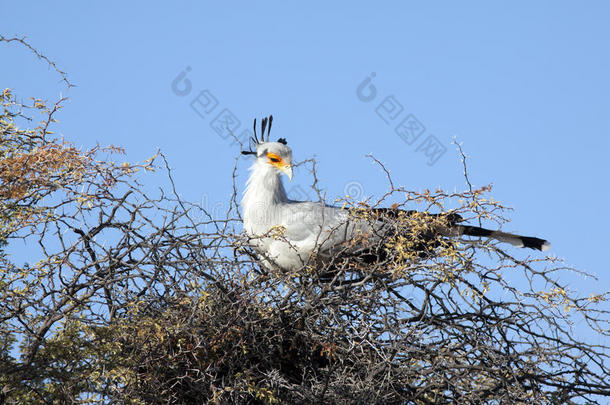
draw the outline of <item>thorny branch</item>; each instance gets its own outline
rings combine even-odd
[[[560,279],[566,270],[556,258],[512,254],[485,240],[437,241],[433,255],[422,256],[412,247],[426,223],[398,217],[396,226],[409,226],[414,232],[413,240],[396,240],[380,248],[393,252],[386,260],[365,265],[354,258],[337,257],[331,268],[313,268],[310,263],[291,275],[265,270],[240,233],[240,214],[232,209],[225,218],[215,218],[203,208],[179,198],[166,157],[161,155],[171,191],[147,195],[135,178],[137,170],[154,170],[153,161],[138,166],[111,164],[86,151],[64,163],[79,169],[64,177],[40,171],[27,186],[33,191],[2,200],[7,204],[35,203],[37,214],[19,222],[9,236],[40,241],[39,261],[23,267],[4,258],[1,299],[3,356],[0,364],[5,402],[46,402],[54,400],[127,401],[181,403],[205,400],[222,402],[367,403],[532,403],[596,400],[610,394],[608,375],[608,348],[579,339],[572,326],[582,320],[597,334],[608,337],[608,311],[603,308],[606,293],[584,297],[575,295]],[[465,217],[505,222],[503,206],[481,197],[486,191],[475,189],[461,193],[411,192],[391,185],[380,201],[352,205],[352,211],[364,218],[387,201],[404,197],[397,209],[435,210],[458,199],[465,203],[454,211]],[[41,183],[47,186],[46,199],[27,200]],[[526,285],[514,285],[506,275],[521,273]],[[18,341],[23,355],[19,360],[10,354]],[[37,150],[53,141],[36,137]]]
[[[42,60],[48,64],[51,68],[61,76],[61,80],[66,84],[67,88],[74,87],[74,85],[68,80],[67,73],[63,71],[57,67],[56,63],[40,52],[27,41],[26,42],[26,37],[14,37],[8,38],[0,34],[0,42],[4,42],[9,43],[14,42],[18,43],[27,48],[38,58]]]

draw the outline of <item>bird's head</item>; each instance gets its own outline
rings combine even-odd
[[[292,180],[293,171],[292,170],[292,152],[285,139],[281,138],[276,142],[270,141],[269,136],[273,117],[269,115],[269,118],[263,118],[261,125],[261,139],[259,140],[256,133],[256,118],[254,121],[254,136],[251,140],[255,147],[255,151],[242,151],[242,154],[248,154],[255,155],[259,164],[268,165],[279,172],[287,175],[290,180]],[[265,131],[268,122],[267,139],[265,139]]]

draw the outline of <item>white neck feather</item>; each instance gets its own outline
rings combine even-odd
[[[251,168],[251,174],[247,182],[247,185],[241,203],[244,222],[246,224],[255,217],[260,216],[262,212],[272,210],[276,206],[290,201],[289,200],[280,177],[281,173],[268,164],[257,160]]]

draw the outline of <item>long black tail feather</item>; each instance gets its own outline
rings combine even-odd
[[[442,213],[438,214],[425,214],[432,218],[436,218],[443,217],[446,221],[447,225],[440,233],[445,236],[452,237],[464,236],[483,237],[492,238],[502,242],[508,243],[514,246],[528,248],[543,251],[550,249],[551,245],[548,241],[540,238],[520,235],[503,232],[470,225],[460,225],[463,219],[459,214],[453,213]],[[414,216],[420,212],[412,210],[406,211],[393,208],[378,208],[372,210],[381,218],[397,219],[400,212],[408,216]]]
[[[545,251],[550,249],[551,245],[548,241],[540,238],[507,233],[499,231],[495,231],[475,226],[465,225],[454,225],[460,230],[462,235],[480,237],[488,237],[496,239],[502,242],[510,243],[512,246],[528,248],[541,251]]]

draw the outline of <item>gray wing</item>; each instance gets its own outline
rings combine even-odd
[[[281,206],[281,219],[279,223],[285,227],[284,237],[292,244],[302,249],[308,250],[310,254],[314,249],[319,255],[329,257],[339,252],[354,253],[363,246],[357,241],[367,239],[370,243],[378,240],[385,231],[386,224],[379,221],[355,218],[347,209],[310,202],[292,202]]]

